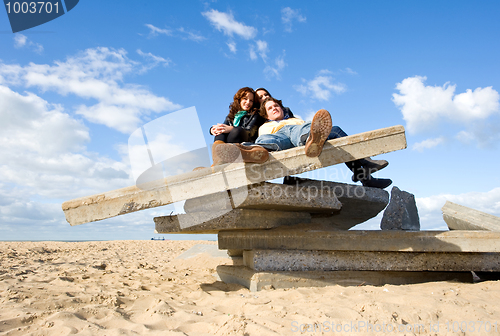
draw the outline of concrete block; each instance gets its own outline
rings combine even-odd
[[[211,167],[161,179],[150,183],[142,188],[134,186],[67,201],[62,204],[66,219],[71,225],[76,225],[100,220],[141,210],[170,204],[176,202],[266,181],[286,176],[297,174],[345,162],[385,153],[406,148],[405,130],[403,126],[395,126],[327,141],[320,156],[312,158],[306,156],[303,147],[298,147],[283,151],[272,153],[269,160],[262,164],[247,164],[240,162]]]
[[[495,216],[482,212],[460,205],[447,201],[442,208],[443,218],[447,224],[450,230],[475,230],[500,231],[500,217]]]
[[[384,252],[362,251],[317,251],[295,250],[252,250],[243,252],[243,261],[246,266],[257,271],[452,271],[457,272],[472,271],[500,272],[500,253],[434,252]]]
[[[184,205],[184,209],[186,213],[206,211],[230,210],[234,208],[243,209],[273,210],[286,211],[295,211],[315,213],[326,213],[331,214],[340,211],[342,205],[333,192],[323,193],[324,189],[319,189],[315,186],[306,187],[302,186],[287,185],[272,183],[261,183],[254,185],[241,187],[227,192],[223,192],[200,197],[187,200]]]
[[[491,252],[500,253],[500,232],[474,231],[463,231],[459,230],[449,231],[398,231],[394,230],[386,231],[364,231],[360,230],[340,231],[311,230],[307,228],[298,230],[292,229],[251,230],[243,231],[224,231],[218,233],[218,244],[220,249],[242,249],[246,250],[261,249],[314,250],[337,251],[396,251],[419,252],[473,252],[486,253]]]
[[[391,191],[391,199],[383,215],[381,223],[381,230],[411,230],[416,231],[420,230],[420,223],[414,195],[405,191],[401,191],[398,187],[394,186]]]
[[[295,186],[295,188],[314,188],[321,191],[321,195],[335,195],[342,205],[341,211],[328,216],[321,214],[313,214],[311,223],[326,226],[330,226],[340,230],[347,230],[376,216],[386,207],[389,201],[389,193],[383,189],[364,187],[361,185],[357,185],[325,181],[320,181],[295,177],[287,177],[284,181],[286,184]]]
[[[228,249],[227,251],[227,255],[231,257],[242,257],[243,255],[243,250],[239,249]]]
[[[154,217],[155,233],[177,233],[208,234],[217,233],[222,230],[268,229],[276,227],[310,222],[311,218],[309,213],[304,213],[277,211],[242,209],[236,209],[229,211],[224,211],[220,213],[208,212],[202,212],[169,216]]]
[[[247,288],[252,292],[269,289],[308,287],[322,287],[335,285],[346,286],[358,286],[365,285],[382,286],[386,284],[399,285],[438,281],[455,281],[472,283],[472,272],[402,272],[380,271],[333,271],[329,272],[319,271],[297,272],[258,272],[244,266],[238,266],[218,265],[217,270],[218,277],[224,282],[239,284]]]

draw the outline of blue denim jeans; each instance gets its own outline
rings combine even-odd
[[[283,127],[277,132],[273,134],[265,134],[260,136],[256,139],[255,144],[262,145],[268,149],[277,151],[305,145],[305,141],[307,138],[302,136],[310,133],[311,122],[307,122],[301,125],[287,125]],[[333,126],[328,138],[328,140],[348,136],[339,126]]]

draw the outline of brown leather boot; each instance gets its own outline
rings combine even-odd
[[[240,144],[225,143],[221,141],[222,142],[216,143],[212,146],[213,152],[213,157],[214,165],[218,165],[227,163],[240,162],[242,161],[246,163],[262,163],[268,160],[269,154],[267,150],[260,146],[256,145],[248,146],[244,146]]]
[[[213,166],[221,164],[225,162],[221,162],[222,160],[218,153],[218,152],[220,152],[215,149],[220,145],[225,144],[225,142],[220,140],[218,140],[214,142],[211,149],[212,150],[212,154]]]
[[[305,152],[306,156],[311,157],[316,157],[320,155],[322,151],[323,146],[331,131],[332,127],[332,122],[330,114],[327,110],[322,109],[317,111],[313,118],[309,135],[306,141],[305,148]]]
[[[250,163],[263,163],[267,161],[269,157],[269,153],[264,147],[257,145],[246,146],[239,144],[235,144],[237,148],[239,148],[240,151],[243,159],[243,162]]]

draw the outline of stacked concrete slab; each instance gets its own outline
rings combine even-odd
[[[486,272],[500,272],[500,233],[495,232],[465,231],[374,231],[340,231],[292,230],[274,229],[269,231],[219,232],[219,249],[243,249],[243,266],[219,266],[217,270],[222,281],[238,283],[254,290],[272,287],[276,288],[310,286],[322,286],[334,284],[351,285],[359,285],[403,284],[430,281],[456,280],[472,282],[471,271]]]
[[[408,229],[409,225],[392,225],[391,229],[378,231],[346,231],[351,227],[377,215],[386,207],[389,201],[388,191],[348,184],[297,178],[286,178],[286,184],[263,183],[188,200],[184,206],[186,214],[154,218],[157,233],[218,233],[219,249],[226,249],[235,261],[235,266],[223,265],[216,268],[221,281],[241,284],[253,290],[307,286],[322,286],[334,284],[352,285],[367,284],[375,285],[388,284],[401,284],[444,280],[472,281],[472,271],[493,273],[500,271],[500,233],[475,232],[471,231],[429,232]],[[396,206],[400,214],[414,207],[413,197],[402,195],[398,188],[395,199],[404,205]],[[395,221],[410,215],[397,215]]]
[[[266,183],[242,187],[228,191],[187,200],[184,205],[185,214],[170,216],[163,216],[154,218],[156,233],[216,233],[220,231],[250,229],[267,229],[285,226],[291,227],[299,225],[306,225],[310,228],[320,228],[345,230],[374,217],[386,207],[389,199],[388,194],[385,190],[332,182],[297,179],[295,183],[288,184]]]
[[[253,290],[271,287],[321,286],[331,284],[362,284],[407,283],[434,280],[471,280],[471,271],[499,272],[497,241],[500,233],[459,231],[430,233],[414,231],[419,229],[418,216],[413,196],[393,189],[391,204],[384,213],[385,222],[382,231],[344,231],[375,216],[387,206],[389,196],[386,191],[339,183],[288,178],[288,184],[275,184],[264,182],[337,164],[406,148],[406,139],[401,125],[327,141],[321,155],[316,158],[308,158],[301,147],[271,154],[268,162],[261,164],[248,164],[237,162],[184,173],[130,187],[68,201],[62,205],[67,221],[73,226],[185,200],[185,214],[154,218],[157,233],[219,233],[219,249],[227,249],[229,254],[240,261],[239,265],[218,267],[218,274],[223,281],[240,283]]]

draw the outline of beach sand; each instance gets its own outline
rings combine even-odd
[[[215,257],[202,253],[187,259],[175,258],[197,244],[217,244],[204,241],[104,241],[100,242],[0,242],[0,335],[267,335],[500,335],[500,281],[487,281],[476,283],[435,282],[410,285],[361,286],[345,287],[335,285],[321,288],[270,289],[252,293],[242,286],[218,282],[214,272],[217,265],[233,263],[229,258]]]

